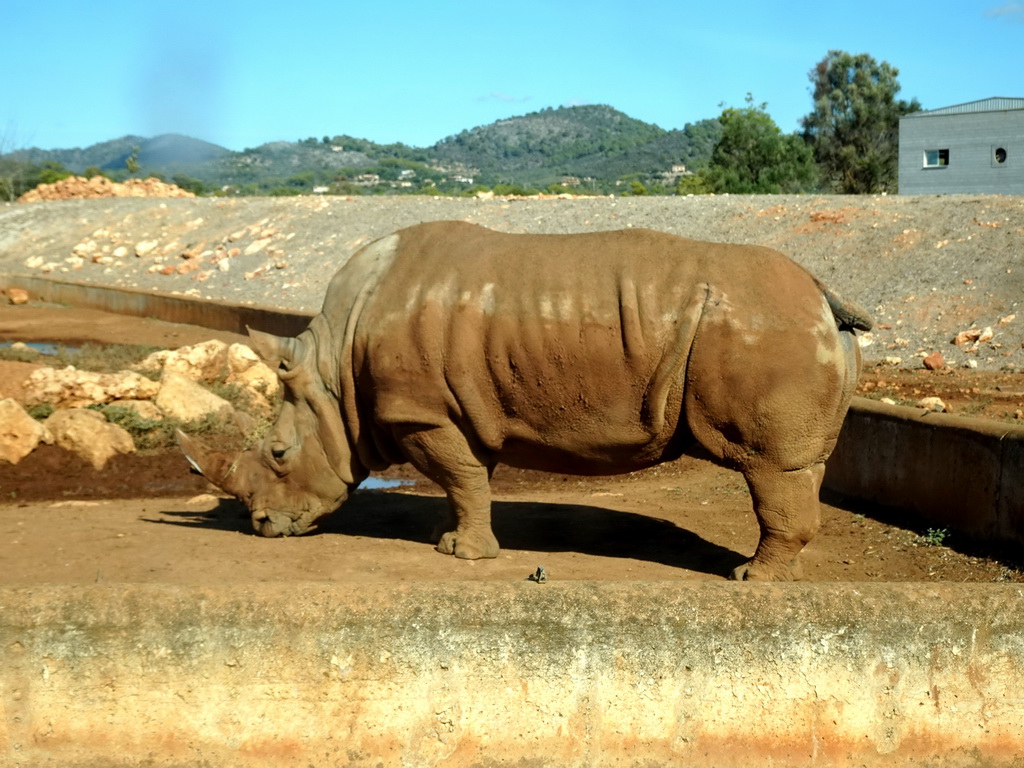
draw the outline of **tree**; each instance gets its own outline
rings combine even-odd
[[[718,120],[722,126],[722,135],[714,149],[705,179],[713,191],[743,194],[771,194],[806,191],[814,186],[816,172],[811,151],[800,137],[794,134],[784,135],[766,111],[767,103],[755,104],[751,94],[747,94],[745,108],[726,108]]]
[[[61,163],[54,161],[45,161],[38,166],[38,183],[51,184],[64,179],[69,178],[72,174]]]
[[[709,194],[712,190],[712,188],[707,177],[707,171],[703,170],[695,174],[680,177],[674,190],[676,195],[680,196]]]
[[[192,193],[198,196],[204,195],[207,191],[204,183],[200,180],[183,173],[173,175],[172,180],[175,185],[184,190]]]
[[[140,150],[138,146],[132,146],[130,155],[126,158],[125,163],[126,168],[129,174],[134,174],[138,172],[139,168],[138,156]]]
[[[813,147],[815,159],[824,179],[833,190],[844,193],[876,193],[895,189],[897,180],[899,118],[922,108],[916,98],[908,102],[896,98],[900,88],[897,78],[899,71],[886,62],[879,63],[868,54],[852,55],[843,51],[833,50],[808,74],[813,86],[814,111],[801,120],[804,138]]]

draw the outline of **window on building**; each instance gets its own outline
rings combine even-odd
[[[929,168],[944,167],[949,165],[949,149],[938,149],[934,150],[926,150],[924,153],[924,167]]]
[[[997,146],[993,148],[993,161],[995,165],[1004,165],[1007,159],[1007,151],[1005,147],[1001,146]]]

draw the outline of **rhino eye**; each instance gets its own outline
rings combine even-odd
[[[270,451],[271,455],[275,461],[280,461],[284,459],[288,451],[288,446],[278,443],[270,446]]]

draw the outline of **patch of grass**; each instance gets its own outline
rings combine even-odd
[[[958,410],[957,415],[972,417],[979,416],[984,418],[986,410],[994,403],[994,398],[988,397],[970,401],[962,405]]]
[[[0,360],[38,363],[55,368],[63,368],[71,364],[79,369],[103,373],[109,373],[131,368],[159,348],[145,345],[103,345],[87,343],[79,347],[56,345],[56,354],[44,354],[31,348],[25,349],[0,348]]]
[[[68,363],[78,368],[103,373],[109,373],[131,368],[160,348],[146,345],[99,345],[86,343],[77,349],[67,350],[68,356]]]
[[[944,528],[939,529],[935,528],[928,528],[924,534],[916,537],[915,542],[926,546],[940,547],[945,545],[950,533],[948,529]]]
[[[142,416],[133,408],[111,404],[97,407],[106,417],[108,421],[117,425],[129,432],[139,450],[155,450],[173,448],[177,444],[176,431],[180,429],[187,434],[199,437],[216,437],[218,445],[226,449],[241,448],[246,439],[233,420],[210,414],[199,420],[187,422],[168,417],[158,420],[148,419]]]
[[[250,406],[250,401],[243,388],[235,384],[228,384],[222,379],[205,384],[204,386],[216,395],[227,401],[237,410],[248,411]]]
[[[95,408],[104,414],[108,421],[126,430],[132,437],[137,448],[141,450],[164,448],[174,445],[175,428],[181,426],[170,419],[156,420],[145,418],[133,408],[115,405],[108,405]]]
[[[15,362],[34,363],[47,360],[49,356],[44,355],[36,349],[30,348],[19,349],[8,347],[0,347],[0,360]]]

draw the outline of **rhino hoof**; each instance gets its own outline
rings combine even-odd
[[[730,580],[741,581],[799,581],[803,579],[802,569],[798,561],[789,564],[769,565],[751,560],[734,569],[729,576]]]
[[[471,560],[497,557],[500,550],[497,540],[492,534],[484,535],[473,533],[461,533],[457,530],[447,532],[442,535],[436,547],[437,551],[446,554],[452,554],[456,557]]]

